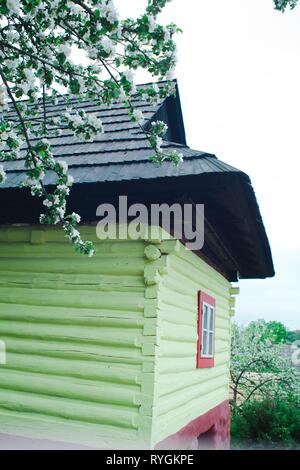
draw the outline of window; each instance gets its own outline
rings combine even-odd
[[[215,299],[201,291],[198,291],[198,332],[197,355],[197,368],[214,367],[214,353],[215,331]]]

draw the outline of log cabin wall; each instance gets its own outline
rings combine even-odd
[[[97,252],[93,259],[77,255],[59,229],[36,226],[0,226],[0,339],[6,344],[6,364],[0,364],[0,421],[1,433],[35,439],[44,439],[101,448],[150,448],[228,398],[231,299],[229,282],[178,241],[170,240],[162,233],[153,238],[99,241],[95,235],[95,226],[81,226],[82,237],[95,241]],[[197,292],[202,289],[216,298],[217,306],[216,328],[216,366],[209,369],[196,369],[197,329]]]

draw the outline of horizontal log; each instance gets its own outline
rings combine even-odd
[[[163,284],[160,289],[160,294],[159,299],[161,303],[165,305],[165,307],[162,311],[161,315],[165,316],[167,311],[171,309],[172,310],[177,308],[183,312],[182,318],[193,317],[198,315],[198,306],[197,291],[193,291],[189,294],[184,297],[179,294],[174,290],[167,287],[163,280]],[[227,303],[220,301],[219,296],[216,299],[216,313],[217,317],[225,319],[229,319],[229,314],[228,301]]]
[[[159,345],[158,351],[157,352],[159,357],[177,358],[184,357],[195,357],[196,353],[196,341],[188,342],[183,342],[178,345],[178,343],[173,341],[166,340],[162,340]]]
[[[26,339],[19,337],[7,336],[1,333],[1,340],[5,342],[7,351],[25,354],[31,354],[52,357],[57,357],[83,360],[98,361],[119,362],[139,364],[146,359],[141,357],[141,349],[132,347],[117,347],[109,345],[101,345],[97,344],[71,341],[50,341],[35,339],[31,337]]]
[[[189,357],[194,359],[196,355],[197,348],[196,343],[196,338],[191,341],[180,342],[172,340],[166,339],[160,339],[159,342],[158,354],[160,358],[159,361],[160,361],[162,357],[168,358],[169,360],[172,358],[178,358],[183,357],[187,358]],[[215,340],[215,348],[216,354],[229,350],[229,341],[226,339],[222,339],[218,337]]]
[[[53,289],[43,289],[20,287],[14,289],[0,286],[0,298],[2,303],[8,303],[28,305],[54,306],[103,309],[108,308],[124,310],[132,309],[139,311],[144,305],[145,301],[143,292],[113,292],[102,292],[90,291],[82,289],[73,291],[63,290],[56,290],[53,296]]]
[[[4,225],[0,225],[0,241],[3,242],[29,242],[31,238],[32,228],[33,227],[27,226],[19,227],[15,227]]]
[[[70,243],[43,243],[39,244],[27,243],[19,243],[0,242],[0,257],[6,258],[9,257],[43,257],[48,258],[55,257],[59,258],[63,257],[74,258],[78,257]],[[133,242],[119,243],[96,243],[96,252],[94,256],[99,261],[106,258],[111,258],[113,259],[119,256],[134,257],[138,257],[143,258],[145,245],[144,243],[131,241]]]
[[[100,259],[96,257],[89,258],[78,255],[71,260],[68,258],[52,258],[38,257],[37,259],[31,258],[10,257],[2,260],[0,269],[4,269],[6,271],[17,271],[41,273],[52,273],[97,274],[102,275],[106,274],[113,275],[143,275],[144,269],[144,258],[136,257],[128,258],[127,256],[107,259]]]
[[[196,369],[196,352],[193,356],[185,357],[176,357],[172,358],[166,357],[161,357],[158,362],[156,368],[158,375],[167,375],[170,373],[177,373],[192,372],[199,371],[199,369]],[[219,352],[215,353],[215,367],[218,366],[224,365],[228,366],[229,360],[229,350],[227,351]],[[206,369],[202,369],[203,371]]]
[[[208,382],[200,382],[197,386],[189,388],[185,390],[181,390],[180,394],[176,392],[168,394],[164,396],[159,398],[156,409],[158,414],[162,414],[166,413],[179,409],[187,403],[190,403],[191,401],[200,397],[205,401],[205,396],[215,392],[220,389],[224,390],[228,389],[228,378],[225,376],[221,376],[215,378]]]
[[[159,316],[161,321],[165,321],[173,324],[180,328],[180,325],[187,325],[194,326],[197,322],[197,317],[198,317],[196,308],[193,312],[188,311],[184,311],[179,306],[167,304],[163,301],[161,301],[160,306],[161,308]]]
[[[121,328],[103,327],[99,328],[80,325],[65,325],[45,323],[29,323],[25,321],[11,321],[1,320],[0,325],[0,335],[15,336],[23,338],[31,338],[66,341],[76,341],[77,343],[86,342],[119,347],[136,347],[137,341],[141,339],[142,333],[142,328]]]
[[[178,379],[178,373],[168,373],[160,376],[160,385],[158,389],[158,396],[161,397],[169,394],[173,394],[177,393],[179,394],[183,391],[195,388],[200,386],[200,384],[206,384],[211,381],[219,378],[226,383],[228,380],[228,369],[227,364],[223,364],[212,368],[202,369],[194,369],[194,371],[186,372],[181,372],[180,382]]]
[[[153,434],[155,436],[153,444],[154,445],[170,435],[175,433],[185,426],[187,422],[189,422],[198,417],[204,414],[218,405],[228,398],[228,391],[222,388],[216,390],[214,394],[210,393],[198,397],[184,404],[179,408],[163,414],[161,414],[157,417]]]
[[[5,287],[23,287],[28,286],[36,288],[62,289],[69,290],[79,289],[103,291],[135,292],[143,292],[145,287],[142,276],[130,276],[87,274],[70,274],[48,273],[32,273],[9,271],[4,271],[3,268],[0,272],[0,286]],[[2,267],[0,263],[0,268]]]
[[[178,253],[177,251],[175,256],[174,254],[171,261],[176,257],[183,266],[189,266],[194,274],[195,273],[200,271],[203,275],[202,277],[207,279],[212,280],[223,286],[224,290],[227,291],[231,288],[230,282],[221,274],[199,257],[195,255],[193,251],[189,250],[180,242]]]
[[[97,326],[142,327],[145,323],[145,319],[143,319],[143,312],[141,308],[139,311],[129,310],[105,309],[94,309],[41,306],[4,303],[0,303],[0,316],[1,320],[16,320],[29,322],[78,325],[82,324],[86,326]]]
[[[31,439],[45,439],[48,443],[50,439],[55,442],[59,440],[65,443],[84,445],[90,448],[108,449],[117,448],[129,449],[128,448],[136,449],[139,444],[139,435],[138,430],[127,428],[125,432],[122,427],[101,424],[89,423],[68,419],[27,412],[16,412],[0,408],[0,412],[1,432],[13,436],[29,437]]]
[[[136,408],[131,408],[118,405],[93,403],[58,397],[44,396],[33,393],[18,392],[7,389],[0,389],[0,408],[13,411],[39,413],[46,415],[62,417],[66,419],[74,419],[79,421],[117,426],[125,428],[137,428],[137,422],[138,412]]]
[[[213,291],[219,296],[225,298],[229,298],[229,293],[230,283],[221,276],[219,277],[217,272],[211,268],[213,270],[207,269],[210,267],[206,264],[202,265],[199,258],[199,265],[196,269],[192,264],[181,258],[175,255],[171,255],[170,258],[171,274],[176,272],[176,276],[180,276],[184,278],[188,282],[192,282],[197,291],[199,288],[199,280],[201,277],[201,287],[202,287],[208,290],[208,293]],[[200,269],[202,267],[205,269]]]
[[[185,314],[189,314],[186,312],[193,313],[198,310],[197,309],[197,295],[195,295],[194,299],[187,295],[184,298],[175,291],[171,291],[171,292],[164,287],[166,286],[163,286],[160,293],[159,300],[167,305],[172,306],[174,305],[182,309]]]
[[[197,285],[190,284],[190,281],[172,270],[170,270],[170,274],[163,279],[163,284],[162,291],[166,291],[171,298],[173,298],[173,293],[177,294],[183,298],[189,297],[191,299],[197,304],[197,294],[199,290],[205,290],[205,292],[209,292],[217,301],[217,308],[224,310],[228,313],[229,305],[229,296],[222,294],[221,296],[218,289],[212,284],[206,285],[205,280],[198,279]],[[184,286],[184,294],[180,293],[179,286]]]
[[[45,231],[45,241],[53,243],[61,243],[68,244],[69,242],[66,238],[63,230],[59,227],[48,226],[44,227],[40,225],[16,226],[1,225],[0,228],[0,242],[30,242],[33,231]],[[104,244],[122,243],[127,244],[131,242],[145,244],[144,239],[136,240],[132,240],[128,233],[128,227],[122,227],[122,238],[119,237],[119,227],[117,224],[117,239],[115,240],[110,239],[102,240],[99,239],[96,234],[96,223],[91,224],[79,225],[80,232],[83,238],[91,240],[95,243]]]
[[[33,372],[15,371],[11,370],[6,367],[0,367],[0,377],[1,389],[7,389],[17,391],[34,393],[40,395],[62,397],[77,400],[128,406],[138,406],[138,396],[140,392],[140,385],[135,385],[110,383],[77,378],[49,375]]]
[[[197,324],[193,325],[180,325],[180,327],[171,323],[164,321],[159,321],[158,331],[157,332],[158,338],[176,342],[178,342],[178,347],[180,348],[182,342],[197,342]]]
[[[65,359],[57,357],[56,358],[39,355],[15,353],[8,350],[6,356],[6,365],[2,365],[3,371],[7,368],[11,370],[17,370],[27,372],[31,372],[57,375],[65,377],[75,377],[85,379],[105,381],[120,384],[140,384],[140,375],[143,367],[139,364],[118,363],[116,362],[109,363],[105,362],[74,359]]]

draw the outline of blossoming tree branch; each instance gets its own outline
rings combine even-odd
[[[276,9],[283,12],[288,8],[293,9],[297,6],[298,2],[298,0],[274,0],[275,9]]]
[[[158,164],[168,159],[178,166],[183,156],[175,152],[165,153],[162,148],[162,139],[168,128],[162,121],[154,122],[148,132],[143,129],[144,116],[134,105],[132,96],[137,95],[148,102],[155,102],[174,93],[174,84],[171,80],[176,62],[176,47],[173,37],[179,30],[174,23],[162,27],[157,21],[157,17],[169,0],[149,0],[145,13],[137,18],[120,19],[112,0],[0,0],[0,161],[22,159],[27,177],[20,185],[29,188],[33,196],[41,198],[45,209],[39,220],[44,224],[60,224],[77,251],[92,256],[94,252],[94,245],[89,241],[82,241],[77,225],[80,221],[79,213],[66,213],[67,196],[74,181],[68,170],[67,162],[54,158],[51,148],[50,138],[58,135],[66,128],[82,140],[92,141],[101,137],[106,130],[96,114],[88,114],[74,106],[74,101],[93,100],[97,105],[109,105],[120,100],[128,110],[129,118],[137,123],[146,134],[153,152],[149,157]],[[140,68],[146,70],[155,78],[166,81],[162,86],[152,85],[135,88],[133,72]],[[58,117],[52,117],[46,105],[57,103],[58,98],[64,102],[66,110]],[[43,182],[48,171],[54,172],[56,180],[54,188],[50,190]],[[80,50],[85,57],[87,65],[77,64],[71,59],[73,51]],[[6,175],[3,167],[0,163],[0,183],[5,181]]]

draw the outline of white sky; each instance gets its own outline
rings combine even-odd
[[[176,22],[184,31],[178,39],[179,59],[176,75],[178,80],[188,144],[191,148],[214,153],[222,160],[248,173],[252,181],[258,200],[273,252],[276,274],[275,279],[240,281],[241,293],[237,300],[236,320],[243,323],[259,318],[281,321],[291,328],[300,328],[299,293],[300,249],[299,196],[300,180],[299,176],[300,164],[300,6],[293,11],[282,14],[274,10],[272,0],[174,0],[168,4],[160,22]],[[147,0],[114,0],[122,16],[137,16],[146,6]],[[145,76],[139,76],[139,81],[145,81]]]

